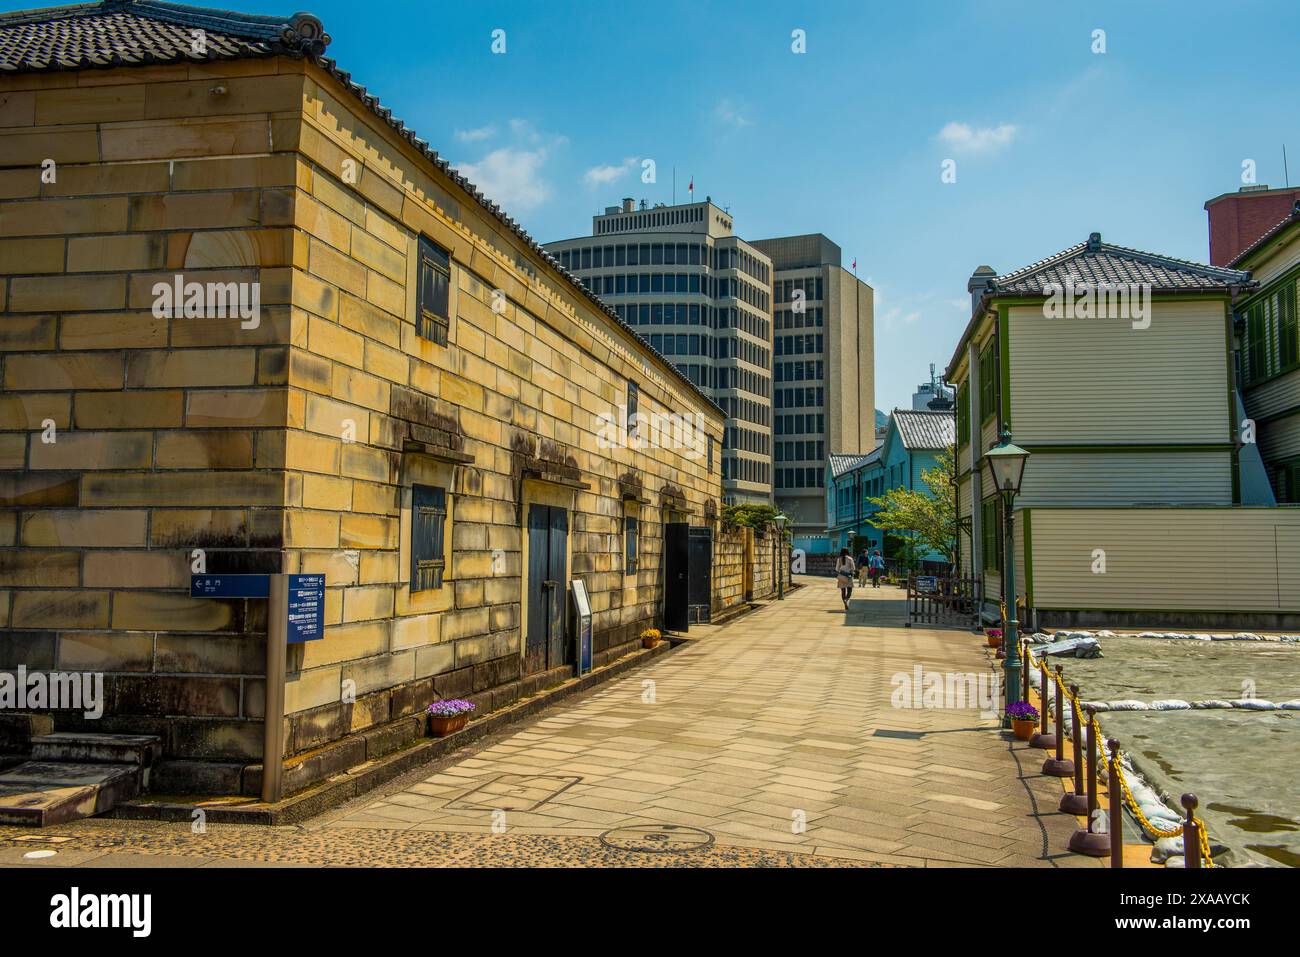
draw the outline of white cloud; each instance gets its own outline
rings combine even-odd
[[[725,98],[716,105],[715,116],[723,123],[736,128],[743,128],[752,125],[752,121],[740,112],[738,107],[734,106],[730,100]]]
[[[496,125],[489,125],[469,130],[456,130],[455,137],[458,141],[467,143],[478,142],[488,139],[496,135],[497,131]]]
[[[938,139],[957,153],[974,154],[992,154],[1009,146],[1017,133],[1017,127],[1011,124],[1003,123],[996,126],[976,128],[964,123],[954,121],[946,124],[938,133]]]
[[[478,163],[461,163],[458,170],[473,183],[490,199],[502,206],[507,212],[530,210],[544,203],[551,195],[550,185],[540,176],[547,157],[547,149],[525,150],[503,147],[490,152]]]
[[[584,180],[589,187],[607,185],[616,181],[635,168],[638,162],[638,157],[628,157],[622,163],[615,165],[599,165],[588,169],[584,174]]]
[[[552,196],[552,187],[543,175],[544,168],[555,149],[568,143],[563,135],[541,133],[527,120],[515,118],[508,122],[511,144],[494,149],[476,161],[461,161],[455,167],[488,197],[510,213],[524,212],[540,206]],[[494,125],[467,132],[466,142],[480,141],[497,132]],[[491,130],[490,134],[477,136],[484,130]]]

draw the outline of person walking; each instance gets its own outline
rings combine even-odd
[[[879,588],[880,580],[885,568],[885,563],[879,550],[876,550],[870,557],[868,565],[873,588]]]
[[[840,555],[836,562],[835,569],[837,580],[845,610],[848,611],[856,566],[849,549],[846,547],[841,549]]]
[[[859,585],[865,587],[867,583],[869,560],[868,549],[864,546],[856,558],[856,562]]]

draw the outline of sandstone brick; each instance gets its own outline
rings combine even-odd
[[[312,669],[288,676],[285,686],[285,714],[292,714],[329,703],[335,703],[341,701],[341,667],[337,665]]]
[[[201,158],[179,161],[173,165],[172,188],[178,191],[280,186],[293,186],[296,180],[296,157],[291,153],[278,153],[270,156]]]
[[[68,241],[67,268],[70,273],[85,272],[103,272],[158,268],[165,264],[166,244],[165,237],[158,235],[142,235],[138,236],[113,236],[71,237]]]
[[[76,506],[79,500],[78,473],[44,473],[26,472],[22,473],[0,473],[0,507],[47,507]]]
[[[35,122],[41,126],[65,124],[92,123],[143,119],[146,85],[138,84],[129,86],[99,87],[83,87],[37,91],[35,106]]]
[[[251,349],[205,349],[201,350],[135,351],[128,356],[126,378],[127,388],[154,388],[224,386],[244,386],[253,384],[256,366],[256,352]]]
[[[99,144],[95,126],[86,125],[76,129],[23,129],[16,131],[0,130],[0,156],[6,157],[6,163],[37,169],[45,158],[53,158],[59,165],[95,162],[99,159]]]
[[[202,431],[189,430],[163,433],[158,436],[154,462],[158,468],[177,469],[247,469],[253,466],[253,433],[237,431]]]
[[[391,549],[397,547],[399,529],[396,520],[379,516],[347,513],[341,516],[340,525],[340,546],[347,548],[374,548]]]
[[[179,427],[182,422],[184,395],[181,391],[139,390],[89,395],[82,392],[76,395],[74,404],[75,422],[78,428],[93,429],[150,429]]]
[[[342,676],[345,681],[349,679],[355,682],[356,692],[359,695],[390,687],[401,682],[415,680],[415,651],[404,651],[342,664]]]
[[[390,626],[388,621],[375,621],[340,625],[328,628],[324,640],[305,643],[301,667],[304,672],[312,668],[363,658],[383,653],[387,650]]]
[[[352,503],[352,481],[321,475],[304,475],[302,506],[309,509],[324,509],[343,512],[350,511]]]
[[[74,430],[56,432],[56,442],[45,443],[40,434],[32,434],[30,441],[30,467],[34,469],[123,469],[148,468],[153,460],[152,435],[147,432],[85,432]]]
[[[366,300],[381,309],[394,315],[403,315],[406,311],[406,292],[404,286],[389,279],[375,271],[369,270],[367,274],[366,295]]]
[[[309,256],[309,271],[315,276],[324,281],[356,295],[364,295],[366,287],[366,270],[365,266],[336,249],[321,241],[313,238],[310,243]]]
[[[146,633],[100,632],[82,632],[72,631],[59,634],[57,663],[60,670],[123,672],[147,672],[152,671],[154,636]]]
[[[112,628],[121,630],[210,631],[239,631],[242,625],[242,600],[198,598],[164,592],[120,591],[113,594]]]
[[[82,504],[88,506],[249,506],[282,504],[284,490],[284,476],[270,473],[228,471],[216,473],[207,473],[87,474],[82,480]]]
[[[8,91],[0,92],[0,127],[9,127],[32,126],[35,122],[35,113],[36,91]]]
[[[202,119],[125,122],[103,126],[99,137],[104,161],[140,160],[255,153],[266,152],[271,146],[268,124],[263,118],[216,120]],[[69,154],[85,156],[84,145],[68,143],[65,148]],[[90,161],[93,155],[78,161]]]
[[[335,365],[332,370],[332,396],[373,410],[387,412],[390,406],[390,384],[378,378],[357,369],[339,365]]]
[[[153,509],[150,530],[150,545],[155,548],[164,547],[193,548],[247,546],[247,514],[241,509]]]
[[[82,510],[42,510],[25,513],[22,517],[21,540],[23,545],[40,547],[63,546],[88,547],[142,547],[146,545],[149,514],[146,510]]]
[[[92,165],[78,166],[63,165],[59,168],[57,182],[44,185],[44,195],[84,197],[100,195],[166,191],[169,187],[168,167],[167,163],[123,163],[113,164],[97,163]]]
[[[395,618],[393,625],[391,647],[395,650],[437,643],[440,639],[439,614],[426,614]]]
[[[104,275],[98,276],[19,277],[12,280],[9,297],[10,312],[79,311],[91,309],[122,309],[126,304],[126,280],[124,276]]]
[[[233,675],[238,674],[246,675],[263,674],[265,667],[265,648],[263,639],[237,636],[160,634],[157,638],[155,652],[155,669],[160,672]]]
[[[4,384],[7,390],[49,390],[74,388],[79,390],[122,389],[124,364],[122,354],[83,353],[66,353],[46,355],[18,355],[10,357],[5,364]]]
[[[347,449],[340,439],[315,435],[291,429],[285,436],[285,458],[287,467],[298,470],[335,475],[339,474],[340,448]]]
[[[65,350],[153,348],[167,346],[168,320],[157,318],[147,312],[132,313],[99,313],[64,315],[59,321],[59,346]]]
[[[174,193],[130,197],[130,228],[137,231],[165,229],[190,229],[244,227],[255,225],[259,222],[260,195],[252,190],[203,193]]]
[[[235,717],[239,715],[240,684],[238,678],[158,675],[113,675],[107,684],[112,711],[118,714],[137,714],[197,717]]]
[[[369,303],[355,297],[342,295],[339,304],[339,321],[341,325],[366,337],[395,349],[402,345],[402,324],[400,319],[375,307]]]
[[[334,548],[340,546],[339,528],[340,516],[336,513],[324,511],[306,511],[295,509],[285,512],[285,547],[296,548]]]
[[[14,592],[10,625],[16,628],[106,628],[109,623],[109,593],[104,591],[92,591],[84,589],[57,591],[23,590]]]
[[[59,199],[47,198],[34,201],[7,203],[4,209],[5,215],[0,220],[0,236],[49,236],[124,232],[127,226],[127,201],[122,197],[82,198]],[[5,155],[3,147],[4,137],[0,136],[0,155]]]
[[[372,551],[362,551],[360,557],[360,576],[359,580],[361,584],[373,584],[383,582],[396,582],[398,578],[398,555],[394,552]]]
[[[213,389],[188,393],[185,422],[190,427],[252,428],[284,425],[286,394],[284,390],[274,389],[235,391]]]
[[[399,284],[405,284],[407,271],[405,255],[361,229],[353,229],[351,255],[361,263]],[[405,241],[401,248],[405,249]]]
[[[50,238],[29,238],[0,240],[0,262],[5,263],[5,271],[10,275],[53,273],[61,273],[64,269],[65,241],[61,236]]]
[[[88,587],[117,588],[188,588],[190,570],[188,553],[184,552],[92,550],[86,553],[83,566],[83,584]]]
[[[441,675],[454,667],[454,660],[455,652],[453,643],[427,645],[416,648],[416,674],[417,678]],[[435,687],[439,694],[443,693],[435,681]]]
[[[73,587],[79,584],[80,554],[74,551],[54,551],[6,550],[0,552],[0,585],[14,585],[26,588],[37,587]]]
[[[350,622],[380,618],[389,618],[393,615],[394,603],[393,587],[389,585],[376,585],[374,586],[359,586],[344,589],[343,622]]]

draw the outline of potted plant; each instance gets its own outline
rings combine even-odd
[[[652,628],[647,628],[640,633],[640,636],[643,647],[648,649],[656,647],[659,643],[661,639],[661,633],[658,629]]]
[[[458,731],[466,725],[469,715],[476,707],[472,702],[460,699],[446,699],[432,702],[426,709],[429,716],[429,726],[431,734],[436,737],[442,737]]]
[[[1016,739],[1024,741],[1028,741],[1033,734],[1039,719],[1039,712],[1027,702],[1017,701],[1006,707],[1006,713],[1011,723]]]
[[[1003,633],[1001,629],[986,629],[985,632],[987,644],[989,648],[998,648],[1001,644]]]

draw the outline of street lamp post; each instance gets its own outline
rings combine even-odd
[[[778,600],[784,600],[784,578],[789,568],[789,554],[778,563],[777,568]],[[777,525],[777,541],[775,545],[777,550],[783,549],[785,544],[784,531],[784,525],[788,518],[783,513],[779,513],[773,518]]]
[[[1017,617],[1014,542],[1014,498],[1019,494],[1028,452],[1011,443],[1011,432],[1005,426],[999,437],[1001,442],[983,455],[987,476],[996,491],[1002,495],[1005,533],[1003,572],[1004,600],[1003,641],[1005,649],[1004,667],[1005,703],[1009,706],[1019,700],[1021,664],[1019,649],[1019,624]],[[1003,727],[1009,726],[1009,719],[1004,712]]]

